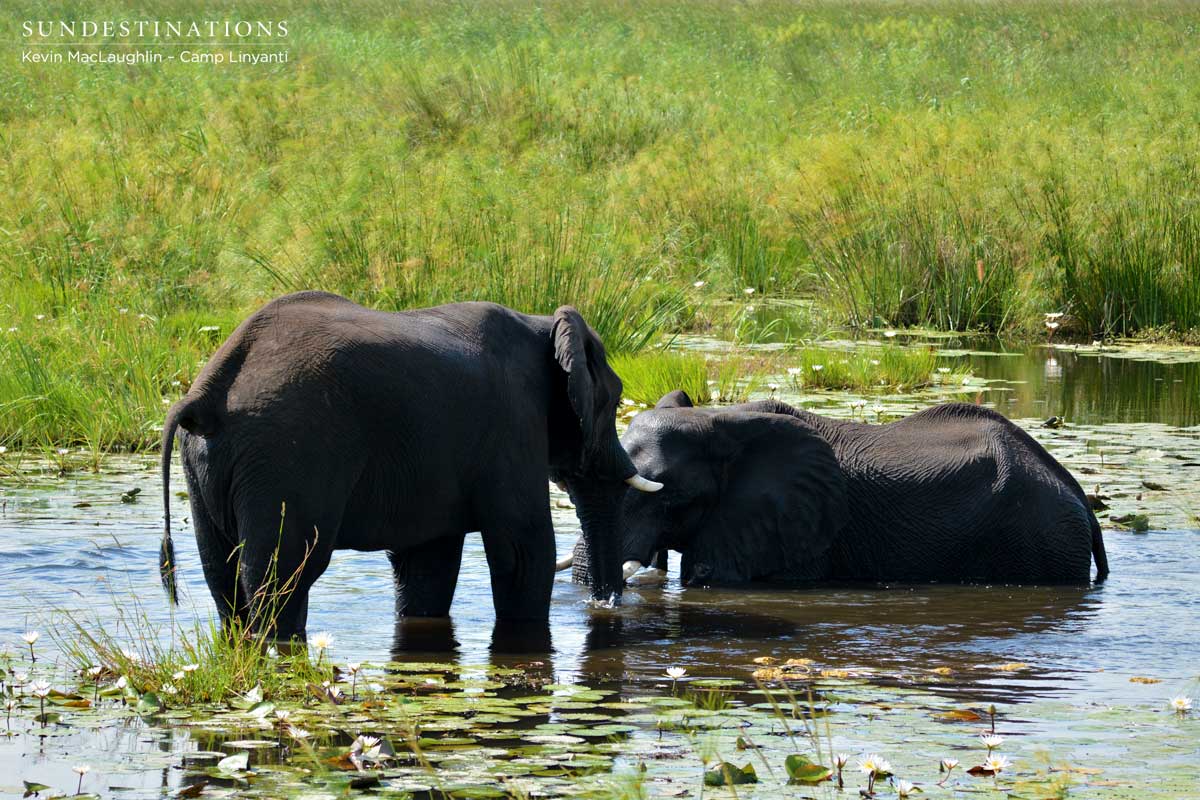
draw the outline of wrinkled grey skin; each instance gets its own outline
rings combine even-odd
[[[163,435],[164,505],[169,505],[168,471],[177,427],[197,542],[205,576],[223,622],[239,617],[283,640],[304,637],[308,592],[336,549],[387,550],[394,568],[399,616],[445,616],[452,601],[466,532],[481,531],[490,569],[495,610],[501,620],[545,620],[548,615],[555,552],[547,477],[567,485],[593,553],[590,587],[596,598],[619,597],[618,516],[626,479],[636,473],[615,432],[615,411],[622,392],[620,380],[607,364],[603,344],[574,308],[563,306],[552,316],[527,316],[490,303],[464,303],[399,313],[369,310],[333,294],[306,292],[278,298],[248,318],[213,356],[185,397],[169,409]],[[255,598],[297,575],[272,625]],[[160,564],[165,586],[174,599],[174,564],[168,511]]]
[[[621,441],[642,475],[667,485],[658,495],[628,495],[623,506],[623,559],[649,564],[656,552],[665,548],[681,551],[684,584],[728,584],[750,581],[848,580],[1087,584],[1094,556],[1099,581],[1109,573],[1100,528],[1076,480],[1028,434],[994,411],[967,404],[942,404],[884,426],[831,420],[771,400],[718,409],[694,409],[684,392],[666,395],[654,409],[636,416]]]

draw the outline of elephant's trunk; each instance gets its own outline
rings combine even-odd
[[[600,602],[618,602],[623,588],[623,581],[618,538],[620,509],[626,488],[624,483],[605,483],[571,486],[571,495],[584,533],[576,543],[573,559],[573,578],[578,582],[585,582],[590,586],[592,598]]]

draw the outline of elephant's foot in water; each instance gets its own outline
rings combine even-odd
[[[388,553],[393,567],[396,595],[395,609],[397,617],[443,617],[448,615],[455,591],[460,568],[464,537],[459,535],[445,537],[399,552]]]

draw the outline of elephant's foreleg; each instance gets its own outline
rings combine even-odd
[[[544,513],[506,525],[491,525],[482,534],[490,572],[494,606],[498,620],[548,620],[550,599],[555,567],[555,539],[548,505]]]
[[[428,543],[402,551],[388,553],[393,567],[396,592],[396,614],[400,617],[443,617],[448,615],[455,591],[460,569],[464,538],[461,534],[440,538]]]

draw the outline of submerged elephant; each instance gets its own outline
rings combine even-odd
[[[618,516],[627,483],[648,492],[662,487],[640,478],[616,435],[615,412],[622,390],[599,338],[572,306],[560,307],[553,316],[528,316],[491,303],[466,303],[398,313],[368,310],[334,294],[304,292],[276,299],[248,318],[213,356],[185,397],[170,409],[164,426],[162,460],[166,522],[159,564],[165,586],[175,599],[175,562],[170,530],[168,471],[177,427],[200,559],[222,621],[240,618],[283,639],[304,636],[308,593],[336,549],[387,550],[394,567],[398,615],[446,616],[454,594],[465,533],[480,530],[491,574],[494,607],[499,619],[547,619],[555,550],[546,478],[563,483],[572,495],[591,554],[590,578],[593,597],[607,599],[621,594]]]
[[[1097,582],[1109,574],[1101,531],[1085,495],[1070,473],[1025,432],[992,410],[965,404],[941,404],[887,425],[831,420],[772,400],[716,409],[694,408],[684,392],[672,392],[653,409],[635,417],[622,441],[641,474],[670,484],[655,497],[630,495],[624,502],[623,554],[626,578],[664,549],[682,551],[682,579],[685,584],[732,583],[763,580],[846,580],[1087,584],[1095,559]],[[576,546],[576,561],[588,549],[582,541]],[[587,570],[576,568],[576,578],[587,578]]]

